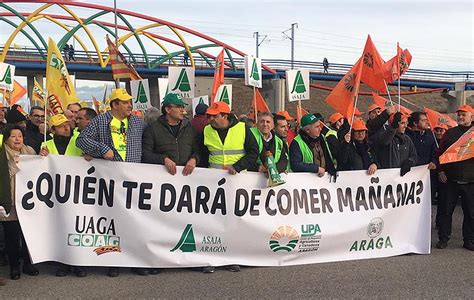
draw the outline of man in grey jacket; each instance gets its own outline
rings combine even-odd
[[[177,166],[184,166],[183,173],[186,176],[192,173],[198,162],[199,154],[199,146],[196,133],[190,122],[185,116],[185,106],[187,105],[179,95],[170,93],[165,98],[162,104],[162,115],[154,122],[149,125],[144,132],[143,141],[143,145],[142,162],[153,164],[157,164],[164,165],[171,175],[175,175],[177,171]]]

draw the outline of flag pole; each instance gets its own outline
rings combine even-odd
[[[257,124],[257,120],[258,114],[257,108],[256,93],[256,88],[254,85],[253,90],[254,94],[253,96],[253,100],[254,104],[253,102],[255,113],[255,123],[253,124]]]
[[[118,32],[117,15],[117,9],[116,0],[114,0],[114,15],[115,39],[115,45],[117,48],[118,50]],[[115,79],[115,84],[116,88],[120,88],[120,79],[118,78]]]
[[[400,111],[401,100],[400,87],[400,81],[401,73],[398,79],[398,104],[399,108],[398,106],[398,111]]]
[[[390,93],[388,86],[385,80],[386,79],[383,79],[386,89],[389,100],[391,105],[393,106],[393,104]]]

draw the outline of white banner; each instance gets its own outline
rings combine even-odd
[[[234,264],[256,266],[280,266],[393,256],[411,252],[422,254],[430,253],[431,210],[429,172],[425,166],[415,167],[405,177],[400,177],[398,169],[380,170],[373,176],[367,176],[365,171],[340,172],[336,183],[329,181],[329,176],[320,178],[314,174],[294,173],[286,176],[286,184],[273,188],[267,188],[266,179],[262,174],[245,172],[232,176],[223,170],[197,169],[188,177],[181,176],[181,166],[176,176],[169,175],[160,165],[120,163],[94,159],[90,163],[79,157],[51,156],[47,157],[23,156],[17,177],[16,194],[18,214],[33,262],[56,261],[73,265],[93,266],[166,267],[218,266]]]
[[[310,100],[310,90],[309,69],[299,69],[297,70],[290,70],[286,71],[288,95],[289,102],[301,100]]]
[[[133,99],[133,106],[135,110],[145,111],[152,106],[151,104],[150,91],[149,86],[148,79],[143,79],[139,80],[133,80],[130,82],[131,86],[131,91]]]
[[[169,93],[168,84],[169,83],[168,78],[158,78],[158,84],[160,103],[160,108],[165,96]]]
[[[248,85],[253,86],[258,88],[262,88],[262,63],[261,59],[256,57],[250,56],[246,56],[244,57],[245,67],[244,71],[245,75],[245,85]]]
[[[15,67],[16,69],[15,65],[5,64],[7,63],[0,62],[0,90],[4,90],[13,91],[14,85]]]
[[[168,91],[173,93],[178,94],[183,98],[187,98],[189,99],[194,97],[195,85],[195,71],[193,67],[168,67],[168,81],[169,79],[168,87]]]

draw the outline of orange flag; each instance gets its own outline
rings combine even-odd
[[[452,163],[474,158],[474,127],[472,127],[467,131],[454,143],[439,157],[440,164]]]
[[[372,41],[370,35],[368,35],[363,54],[362,53],[363,61],[362,68],[361,81],[375,90],[382,92],[386,90],[385,84],[383,78],[380,74],[382,71],[382,66],[384,62],[381,56]]]
[[[10,107],[11,106],[12,106],[26,94],[26,89],[19,83],[15,80],[14,79],[14,84],[13,91],[6,91],[6,93],[4,95],[5,99]]]
[[[397,42],[397,55],[391,59],[386,63],[383,64],[382,69],[382,77],[389,83],[393,82],[399,78],[407,71],[412,60],[412,56],[408,49],[402,51]]]
[[[132,80],[137,80],[141,78],[133,66],[129,63],[125,57],[118,49],[116,45],[112,42],[108,36],[106,37],[107,43],[109,50],[110,59],[110,63],[112,67],[112,73],[114,79],[126,78],[130,78]]]
[[[356,97],[358,94],[360,83],[362,67],[362,59],[360,58],[356,63],[346,74],[339,82],[336,86],[326,98],[325,101],[338,112],[340,113],[350,121],[352,120],[353,113],[355,108],[354,105]]]
[[[387,99],[386,99],[379,95],[373,92],[372,91],[372,96],[375,104],[381,107],[382,111],[384,109]]]
[[[296,121],[299,125],[301,118],[305,115],[310,113],[303,108],[303,107],[298,104],[296,108],[296,117],[297,115],[296,119],[297,119]]]
[[[224,49],[222,49],[222,50],[218,56],[216,57],[216,61],[214,75],[214,81],[212,89],[211,101],[211,105],[214,101],[217,93],[217,91],[220,85],[224,84]]]
[[[425,107],[424,111],[427,115],[427,116],[430,126],[431,129],[440,124],[445,124],[449,127],[453,127],[457,126],[457,122],[455,121],[447,115],[438,112]]]
[[[255,89],[255,92],[252,103],[252,106],[249,113],[248,117],[253,120],[255,120],[255,107],[257,110],[257,112],[271,112],[266,103],[264,99],[260,93],[258,89]]]

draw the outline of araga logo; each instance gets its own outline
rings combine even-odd
[[[219,236],[209,235],[203,235],[200,246],[197,250],[192,224],[187,224],[181,235],[179,240],[175,246],[169,252],[176,252],[177,250],[181,250],[181,252],[192,252],[199,251],[197,252],[218,253],[224,253],[227,251],[227,247],[224,243],[223,239]]]
[[[121,252],[120,245],[120,237],[116,235],[114,219],[109,220],[105,217],[101,217],[96,220],[92,217],[88,218],[85,216],[81,217],[76,215],[75,232],[68,234],[68,246],[81,247],[94,247],[94,252],[99,255],[111,252]]]
[[[379,249],[393,248],[392,242],[389,235],[385,237],[381,236],[384,226],[384,222],[382,218],[377,217],[371,220],[367,227],[366,233],[370,239],[366,240],[354,241],[349,251],[365,251]]]

